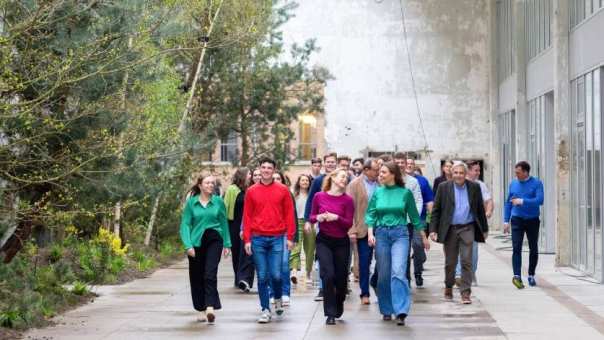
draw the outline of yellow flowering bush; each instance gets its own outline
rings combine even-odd
[[[121,247],[121,240],[119,236],[112,233],[107,230],[108,229],[101,228],[98,233],[93,242],[98,243],[96,244],[106,245],[110,248],[112,253],[118,256],[125,256],[128,250],[128,244],[124,245],[124,247]]]
[[[65,228],[65,233],[69,236],[77,236],[79,232],[77,228],[73,225],[70,225]]]

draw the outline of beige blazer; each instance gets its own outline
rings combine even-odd
[[[368,228],[365,222],[365,215],[368,205],[368,196],[365,187],[364,183],[363,174],[350,182],[347,188],[347,193],[351,196],[353,200],[355,205],[355,209],[352,228],[349,230],[349,234],[356,234],[356,238],[362,238],[366,237],[368,232]]]

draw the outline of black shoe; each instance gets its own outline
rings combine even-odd
[[[326,325],[335,325],[336,323],[335,318],[330,316],[331,317],[327,317],[326,321]]]
[[[314,301],[323,301],[323,291],[321,288],[318,293],[314,299]]]
[[[392,321],[392,316],[390,315],[383,315],[382,320],[385,321]]]
[[[397,325],[401,326],[405,326],[405,320],[407,316],[406,314],[402,313],[397,316]]]
[[[250,287],[248,283],[246,281],[242,280],[238,283],[238,288],[242,291],[246,293],[249,293],[250,291]]]
[[[416,277],[415,275],[416,286],[419,287],[423,287],[423,277],[421,275],[417,275]]]

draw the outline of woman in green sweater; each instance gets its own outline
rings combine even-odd
[[[222,308],[217,289],[217,273],[221,255],[228,256],[230,252],[231,243],[225,205],[222,199],[218,195],[213,195],[215,186],[215,178],[209,174],[205,173],[198,178],[195,186],[191,190],[190,195],[185,204],[183,211],[180,229],[180,235],[188,256],[191,292],[194,308],[199,312],[197,320],[203,322],[213,323],[215,319],[214,311]]]
[[[380,311],[385,321],[392,320],[392,315],[396,316],[398,325],[404,326],[411,304],[411,293],[406,275],[406,271],[410,241],[408,227],[409,220],[421,234],[425,249],[429,250],[430,244],[423,229],[412,193],[405,187],[399,167],[394,162],[389,162],[382,165],[379,175],[380,186],[373,195],[370,201],[366,212],[365,221],[368,226],[368,244],[376,248],[376,256],[378,276],[377,292]]]

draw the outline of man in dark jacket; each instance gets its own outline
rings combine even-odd
[[[429,229],[432,240],[443,244],[445,256],[445,299],[452,299],[452,288],[455,282],[455,269],[459,255],[461,259],[462,269],[460,292],[462,304],[471,304],[472,260],[472,245],[474,241],[484,243],[488,234],[488,226],[480,186],[476,183],[466,180],[467,168],[466,164],[462,162],[455,162],[452,168],[453,174],[453,179],[442,184],[438,188],[432,212]]]

